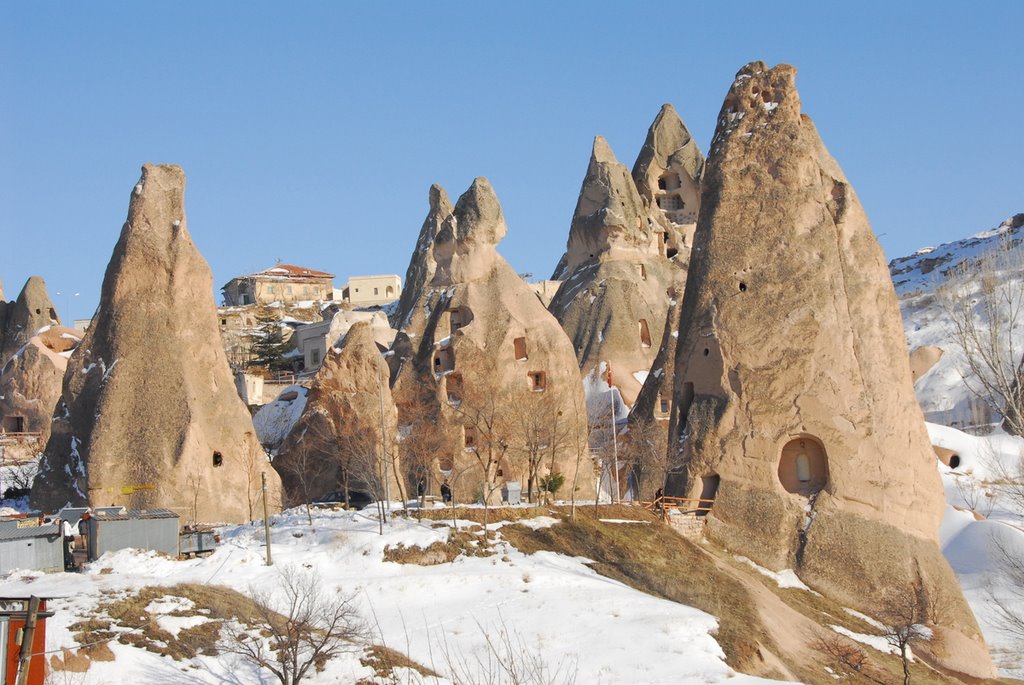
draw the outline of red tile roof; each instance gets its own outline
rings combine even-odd
[[[325,272],[289,264],[278,264],[273,267],[267,269],[254,275],[260,275],[295,278],[329,278],[333,279],[336,275]]]

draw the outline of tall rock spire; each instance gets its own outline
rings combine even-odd
[[[670,435],[670,456],[680,456],[684,473],[677,494],[714,500],[704,532],[709,538],[772,569],[793,568],[808,585],[848,606],[884,616],[883,588],[927,595],[947,608],[935,621],[935,638],[925,646],[944,667],[981,677],[993,676],[993,668],[977,626],[936,540],[945,500],[920,409],[915,401],[902,323],[885,259],[854,191],[801,108],[793,67],[755,62],[739,71],[721,110],[704,177],[699,218],[681,318]]]
[[[638,190],[646,205],[652,224],[662,231],[662,243],[667,254],[684,267],[688,263],[692,240],[699,209],[700,183],[705,159],[672,104],[664,104],[648,131],[647,138],[633,167],[632,176]]]
[[[444,477],[459,474],[456,499],[475,499],[484,491],[492,501],[504,482],[517,481],[527,490],[548,472],[558,472],[577,488],[578,498],[594,492],[592,464],[567,444],[543,443],[547,458],[541,463],[536,460],[538,444],[528,441],[539,434],[526,426],[529,421],[549,421],[586,440],[586,407],[571,345],[561,327],[532,289],[495,249],[508,230],[498,198],[487,179],[481,177],[460,197],[433,241],[433,256],[436,266],[432,280],[411,305],[414,324],[397,336],[390,358],[401,433],[410,436],[405,445],[420,444],[425,430],[433,446],[429,451],[421,450],[405,465],[415,479],[426,476],[434,493]],[[422,328],[415,324],[422,315]],[[486,450],[488,459],[478,459]]]
[[[261,471],[268,475],[272,492],[280,485],[256,438],[250,417],[238,396],[219,335],[210,269],[192,242],[186,226],[184,202],[185,175],[179,166],[146,164],[132,193],[128,215],[105,273],[99,307],[80,347],[70,359],[47,448],[32,493],[33,505],[52,512],[66,503],[98,505],[118,504],[137,508],[170,507],[187,519],[208,522],[236,522],[251,518]]]
[[[398,308],[391,322],[393,328],[422,330],[422,321],[414,322],[418,313],[413,306],[433,280],[436,268],[433,252],[436,236],[447,219],[451,216],[453,209],[444,188],[438,184],[433,184],[429,191],[429,211],[420,230],[415,249],[410,260]]]
[[[3,329],[0,338],[0,366],[43,328],[47,326],[60,324],[60,319],[49,296],[44,279],[39,276],[32,276],[26,282],[15,301],[7,304],[0,313],[5,313],[5,317],[0,323]]]
[[[685,273],[666,255],[663,230],[650,219],[648,210],[628,169],[618,162],[606,140],[598,135],[594,141],[590,159],[571,223],[563,272],[564,280],[548,306],[573,342],[582,375],[600,374],[602,368],[612,367],[614,382],[624,401],[632,405],[660,347],[670,301],[669,291],[681,291]]]

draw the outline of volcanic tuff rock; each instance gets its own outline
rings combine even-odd
[[[61,323],[48,294],[45,282],[40,276],[32,276],[27,280],[16,301],[8,302],[0,313],[4,315],[0,320],[0,364],[17,351],[43,327]]]
[[[238,522],[252,517],[261,472],[267,473],[272,493],[280,484],[257,441],[248,412],[235,391],[232,375],[220,343],[210,269],[192,242],[186,226],[184,202],[185,176],[179,166],[146,164],[133,191],[127,217],[104,277],[99,308],[80,346],[69,362],[50,437],[32,493],[33,505],[52,512],[66,503],[100,505],[120,504],[138,508],[169,507],[187,519],[208,522]],[[122,488],[142,485],[154,487],[122,495]]]
[[[452,208],[445,189],[435,183],[429,190],[429,211],[421,228],[417,241],[415,251],[407,269],[404,287],[401,294],[398,307],[391,321],[392,327],[403,330],[408,334],[422,332],[425,315],[423,311],[414,309],[415,303],[421,300],[425,291],[430,285],[434,277],[436,266],[433,253],[434,241],[443,224],[452,215]]]
[[[566,262],[567,276],[548,307],[562,325],[574,345],[581,374],[596,373],[602,361],[611,365],[614,381],[626,402],[632,404],[659,348],[669,305],[668,289],[681,288],[685,273],[663,253],[663,233],[652,221],[628,170],[619,163],[603,138],[596,137],[588,169],[581,188],[568,239]]]
[[[692,136],[671,104],[664,104],[650,127],[647,138],[633,167],[632,176],[653,224],[663,232],[662,241],[667,255],[684,267],[688,263],[699,207],[701,177],[704,165],[704,158]]]
[[[752,63],[739,72],[721,110],[704,178],[700,214],[681,319],[670,436],[684,463],[683,495],[715,499],[705,530],[706,536],[772,569],[792,568],[813,588],[872,615],[884,615],[886,601],[878,589],[926,593],[946,607],[927,648],[945,667],[982,677],[995,673],[973,617],[938,546],[937,533],[945,503],[933,453],[914,394],[900,315],[884,258],[852,187],[823,145],[810,119],[801,113],[793,66]]]
[[[579,498],[594,493],[589,456],[577,461],[577,449],[561,439],[529,444],[531,432],[523,423],[533,420],[554,422],[561,431],[581,434],[585,455],[586,411],[571,344],[553,316],[545,309],[529,284],[523,281],[495,249],[507,230],[500,204],[488,180],[478,177],[462,196],[436,236],[433,247],[436,270],[431,285],[412,306],[425,314],[424,327],[418,337],[399,333],[394,352],[409,356],[393,367],[401,423],[406,429],[426,414],[429,431],[439,444],[428,462],[415,465],[430,477],[434,492],[442,476],[451,477],[457,500],[477,500],[485,483],[492,498],[503,481],[520,481],[525,493],[531,475],[535,480],[551,470],[565,474],[567,493],[579,466]],[[543,464],[536,463],[538,454],[543,454]],[[491,464],[485,469],[476,458]]]
[[[69,356],[81,340],[81,332],[59,326],[51,326],[31,338],[4,366],[0,375],[0,416],[7,431],[19,430],[25,432],[39,433],[39,449],[44,445],[50,434],[51,417],[61,393],[62,383]]]
[[[371,322],[361,321],[351,326],[338,348],[330,348],[322,366],[315,376],[306,399],[305,409],[283,443],[273,464],[280,474],[288,503],[297,504],[312,501],[330,491],[348,488],[383,499],[382,476],[387,461],[391,496],[405,498],[395,474],[400,473],[396,445],[391,437],[397,435],[397,411],[388,386],[389,369],[376,344]],[[382,432],[389,440],[382,444]]]

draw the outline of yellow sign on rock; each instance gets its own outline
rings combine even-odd
[[[126,495],[130,495],[139,490],[153,489],[156,486],[150,485],[135,485],[131,486],[123,486],[121,489],[121,494]]]

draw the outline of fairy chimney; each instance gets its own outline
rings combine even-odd
[[[722,107],[703,182],[701,208],[681,317],[669,451],[679,453],[684,469],[678,494],[714,500],[704,531],[709,538],[772,569],[793,568],[809,587],[871,615],[885,615],[884,589],[928,594],[947,608],[935,621],[935,638],[925,646],[944,667],[981,678],[995,673],[977,625],[936,539],[946,502],[921,412],[915,400],[900,313],[885,259],[854,191],[801,108],[792,66],[755,62],[739,71]]]
[[[659,349],[669,306],[668,289],[675,287],[681,289],[684,272],[665,255],[663,230],[654,224],[627,168],[618,162],[607,142],[599,136],[595,139],[587,172],[581,188],[570,230],[565,259],[565,278],[548,307],[572,340],[581,375],[598,374],[603,364],[611,366],[613,380],[626,404],[633,403]]]
[[[32,276],[26,282],[17,299],[6,304],[3,311],[5,315],[0,322],[2,326],[2,335],[0,335],[0,363],[2,363],[15,353],[44,327],[59,324],[60,320],[50,299],[44,279],[38,276]]]
[[[372,323],[360,320],[352,325],[338,347],[329,349],[325,360],[313,379],[302,414],[289,433],[273,462],[282,479],[286,505],[306,503],[331,491],[348,489],[350,493],[362,493],[381,500],[387,491],[395,499],[406,499],[399,477],[400,467],[394,438],[397,434],[397,411],[388,385],[389,369],[376,343]]]
[[[186,226],[184,201],[185,175],[179,166],[146,164],[131,196],[128,215],[106,271],[96,315],[68,366],[51,433],[32,492],[32,505],[51,512],[70,502],[76,505],[124,505],[133,508],[167,507],[181,513],[184,520],[208,522],[239,522],[253,517],[261,473],[267,474],[272,495],[280,485],[257,440],[248,411],[239,399],[219,336],[210,269],[192,242]]]
[[[672,105],[664,104],[651,126],[644,144],[633,167],[632,176],[647,209],[650,220],[662,233],[660,242],[667,256],[685,268],[688,262],[699,209],[700,183],[704,165],[704,158],[692,136]]]
[[[403,330],[408,334],[422,331],[424,316],[422,310],[416,310],[414,306],[421,298],[433,280],[436,267],[433,254],[434,240],[446,220],[451,216],[452,208],[445,189],[437,184],[433,184],[429,192],[429,211],[420,230],[415,249],[406,272],[405,285],[402,291],[397,310],[391,322],[392,327]]]
[[[566,477],[563,496],[575,481],[579,493],[593,493],[592,470],[586,448],[586,409],[572,347],[563,330],[528,285],[498,253],[496,247],[507,231],[502,209],[488,180],[479,177],[461,197],[436,236],[432,250],[436,268],[432,282],[412,306],[425,314],[424,329],[416,336],[398,335],[410,357],[397,373],[395,388],[401,423],[407,431],[417,418],[429,413],[429,431],[440,441],[431,463],[409,465],[429,474],[433,491],[443,478],[449,478],[458,500],[497,499],[506,482],[519,482],[524,493],[552,470]],[[553,427],[563,434],[580,435],[580,451],[568,440],[530,441]],[[531,432],[527,423],[538,422],[537,430]]]
[[[32,446],[33,457],[46,443],[50,434],[51,421],[55,406],[61,394],[62,382],[70,355],[80,342],[82,332],[58,326],[51,326],[35,335],[10,358],[0,372],[0,427],[6,432],[37,433],[37,444]]]

